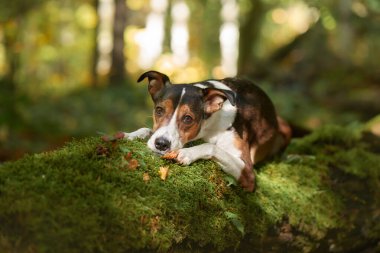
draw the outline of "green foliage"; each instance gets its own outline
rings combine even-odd
[[[107,61],[99,60],[99,50],[111,40],[105,36],[97,36],[97,25],[102,26],[97,7],[98,1],[78,0],[55,1],[49,0],[8,1],[2,0],[0,5],[0,141],[5,150],[0,148],[0,159],[10,159],[12,154],[38,151],[57,145],[57,141],[72,136],[88,135],[98,130],[106,132],[140,127],[146,123],[142,115],[146,108],[139,109],[137,104],[112,103],[107,95],[82,93],[83,100],[77,92],[74,99],[69,93],[85,87],[108,86]],[[239,0],[240,47],[247,46],[239,55],[247,60],[247,68],[239,71],[239,75],[259,80],[258,84],[267,84],[266,89],[275,103],[279,114],[293,123],[313,129],[327,123],[344,124],[354,121],[365,121],[377,114],[380,107],[378,101],[378,56],[380,41],[378,16],[379,4],[377,0],[342,2],[337,1],[273,0]],[[203,1],[186,1],[191,11],[188,24],[190,33],[189,48],[191,58],[188,66],[179,69],[172,65],[169,46],[171,26],[170,6],[166,18],[166,41],[163,54],[154,67],[158,70],[166,71],[172,76],[187,80],[194,78],[222,77],[220,66],[221,51],[219,34],[222,23],[221,14],[222,6],[228,3],[217,0]],[[150,10],[146,1],[127,1],[131,7],[128,12],[128,22],[125,32],[125,52],[127,73],[133,78],[145,70],[138,70],[139,38]],[[137,115],[138,120],[120,120],[127,115]],[[9,91],[4,91],[3,86],[10,86]],[[242,30],[247,21],[247,32]],[[99,107],[92,101],[99,101]],[[96,71],[96,66],[104,66]],[[41,136],[41,132],[49,136]],[[23,97],[18,99],[20,93]]]
[[[18,110],[22,123],[22,127],[29,129],[37,134],[60,136],[58,135],[82,136],[96,133],[97,131],[106,132],[110,132],[122,130],[127,131],[131,131],[137,128],[148,124],[150,111],[151,110],[147,110],[146,87],[142,86],[138,88],[129,88],[125,86],[102,89],[83,89],[62,97],[55,97],[43,96],[34,101],[27,101],[19,105]]]
[[[149,101],[146,97],[146,87],[143,85],[139,87],[129,87],[127,85],[119,87],[90,89],[82,89],[63,96],[41,96],[34,100],[27,97],[19,96],[14,97],[6,90],[1,89],[0,97],[6,100],[0,100],[4,106],[0,108],[0,138],[1,143],[0,154],[5,150],[14,155],[23,150],[28,153],[39,152],[46,150],[53,144],[63,145],[61,142],[74,137],[80,137],[94,135],[98,132],[132,131],[142,126],[149,126],[151,123],[151,109],[147,107]],[[12,98],[17,105],[12,112],[8,103],[6,102]]]
[[[166,251],[170,249],[177,251],[197,250],[218,251],[248,246],[257,247],[268,239],[272,227],[287,222],[293,229],[294,239],[289,247],[296,252],[308,252],[318,247],[316,242],[322,242],[332,230],[341,231],[339,238],[334,238],[337,242],[351,232],[350,224],[342,214],[354,201],[358,202],[359,211],[364,211],[365,203],[379,204],[379,172],[380,158],[365,146],[358,135],[352,136],[354,130],[331,126],[317,131],[303,139],[293,142],[281,160],[271,162],[259,167],[257,175],[257,191],[249,194],[225,179],[225,175],[213,161],[199,161],[190,166],[182,166],[160,158],[147,149],[145,141],[121,141],[117,139],[105,142],[97,138],[89,138],[79,141],[74,141],[58,151],[28,156],[18,161],[0,165],[0,251],[77,252],[124,252],[128,250],[155,250]],[[364,197],[355,193],[359,189],[347,188],[334,182],[340,173],[346,173],[356,180],[365,179],[372,192]],[[379,226],[368,227],[368,234],[374,238],[378,238]],[[169,167],[169,175],[165,180],[161,179],[159,169],[165,166]],[[242,235],[248,239],[242,244]],[[276,243],[271,243],[271,248],[276,247]]]
[[[47,0],[36,0],[24,1],[20,0],[6,1],[2,0],[1,2],[0,0],[0,22],[4,21],[8,21],[9,19],[19,17],[32,9],[40,5],[46,1]]]
[[[313,153],[313,149],[319,151],[321,147],[320,144],[336,145],[339,147],[349,147],[357,143],[360,139],[363,127],[359,125],[354,124],[350,126],[345,128],[340,126],[334,125],[328,125],[321,128],[309,135],[302,139],[295,140],[295,145],[291,146],[291,150],[294,148],[296,151],[306,153],[304,152]]]

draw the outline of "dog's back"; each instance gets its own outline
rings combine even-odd
[[[259,87],[250,81],[236,78],[228,78],[220,80],[237,94],[236,101],[238,110],[233,126],[240,137],[249,143],[252,162],[255,163],[272,156],[286,147],[290,140],[291,136],[291,130],[287,123],[284,120],[277,116],[274,105],[266,93]]]
[[[237,179],[243,187],[249,191],[253,191],[255,186],[255,175],[252,169],[253,164],[272,156],[286,147],[290,140],[290,129],[286,122],[277,116],[273,103],[263,90],[249,81],[235,78],[228,78],[220,80],[208,80],[195,83],[172,85],[168,76],[155,71],[150,71],[143,74],[138,81],[148,78],[148,90],[155,105],[153,116],[154,125],[153,130],[148,129],[140,130],[127,134],[127,138],[150,135],[147,146],[155,152],[163,155],[172,152],[176,152],[175,159],[179,162],[186,165],[200,159],[214,159],[221,165],[223,170]],[[203,139],[205,143],[188,148],[184,147],[185,143],[197,139]]]

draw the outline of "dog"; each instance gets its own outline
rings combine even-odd
[[[224,171],[235,178],[245,190],[252,192],[255,188],[255,175],[253,169],[253,165],[260,161],[271,157],[285,149],[291,138],[291,130],[288,124],[277,115],[273,104],[265,92],[250,81],[234,78],[227,78],[219,80],[208,80],[200,82],[185,84],[172,84],[166,75],[156,71],[149,71],[144,73],[139,77],[138,82],[148,79],[148,90],[154,103],[153,120],[153,129],[143,128],[131,133],[124,133],[124,138],[128,139],[143,138],[149,138],[147,145],[154,152],[162,155],[175,151],[177,163],[188,165],[199,159],[213,159],[220,165]],[[205,143],[192,147],[184,148],[184,144],[201,138]]]

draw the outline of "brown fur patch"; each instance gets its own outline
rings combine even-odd
[[[209,114],[213,113],[221,109],[225,100],[227,99],[225,94],[222,92],[218,90],[210,89],[205,97],[206,104],[205,102],[205,112]]]
[[[153,121],[153,131],[155,131],[159,128],[168,124],[169,124],[171,118],[174,113],[175,109],[173,103],[174,102],[170,99],[166,99],[157,104],[156,107],[162,107],[164,110],[164,114],[161,116],[157,116],[155,112],[152,114],[154,114]]]
[[[150,71],[146,72],[139,77],[138,82],[140,82],[146,78],[150,79],[149,80],[148,90],[151,95],[152,99],[155,100],[156,94],[166,86],[164,85],[170,84],[170,80],[169,79],[165,74],[155,71]]]
[[[251,148],[251,156],[253,160],[254,165],[255,164],[259,162],[264,160],[270,156],[274,141],[274,138],[273,138],[268,141],[267,142],[260,145],[253,145],[255,146]]]
[[[278,125],[279,125],[278,130],[274,131],[274,133],[270,139],[263,143],[259,143],[256,147],[251,148],[251,156],[254,164],[255,163],[262,161],[273,156],[277,153],[283,151],[290,142],[291,138],[291,129],[287,122],[278,116],[277,115]]]
[[[245,190],[249,192],[253,192],[255,189],[255,175],[252,169],[252,167],[248,168],[250,167],[245,166],[242,171],[240,178],[238,180],[240,184],[244,189]]]
[[[154,97],[157,92],[161,90],[164,86],[164,84],[162,80],[162,78],[158,78],[160,79],[154,79],[149,82],[148,90],[152,97]]]
[[[187,104],[184,104],[179,107],[177,117],[178,126],[180,137],[182,143],[186,143],[196,137],[200,130],[200,124],[199,120],[197,120],[196,116],[191,109]],[[193,122],[190,124],[185,124],[183,121],[183,117],[185,116],[188,115],[193,118]]]
[[[265,160],[273,156],[277,153],[278,153],[286,147],[286,145],[284,137],[278,132],[276,132],[274,136],[268,141],[252,148],[251,149],[251,155],[253,158],[253,162],[254,164],[261,161]]]

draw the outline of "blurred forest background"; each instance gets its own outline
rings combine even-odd
[[[151,102],[144,84],[137,84],[135,80],[144,71],[154,69],[169,75],[173,82],[191,82],[209,78],[219,78],[238,75],[255,81],[270,94],[280,114],[294,124],[311,129],[330,123],[347,125],[367,121],[380,113],[380,0],[207,0],[29,0],[0,0],[0,161],[15,159],[26,153],[38,152],[55,148],[72,139],[95,135],[99,132],[131,131],[151,124]]]

